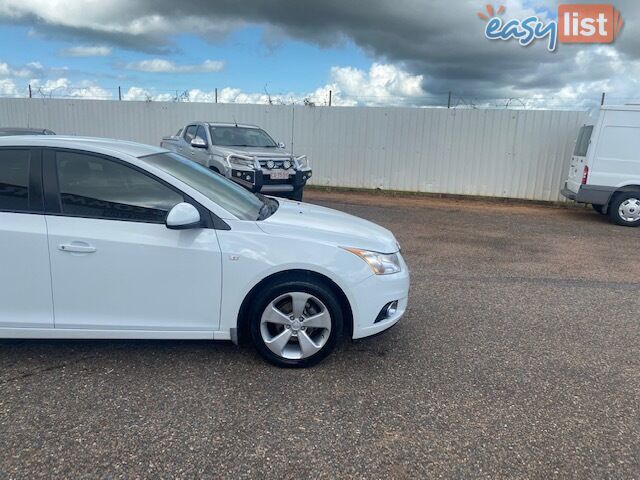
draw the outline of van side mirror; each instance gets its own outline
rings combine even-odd
[[[207,142],[202,139],[198,137],[195,137],[190,143],[191,146],[195,148],[199,148],[206,149],[207,147]]]
[[[176,205],[169,211],[165,221],[166,227],[170,229],[179,230],[198,228],[201,226],[201,219],[199,211],[191,204],[184,202]]]
[[[278,148],[283,149],[285,149],[286,148],[285,143],[281,142],[278,143]]]

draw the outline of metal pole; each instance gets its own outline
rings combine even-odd
[[[31,86],[29,83],[28,86],[29,98],[32,98],[32,91]]]
[[[604,105],[605,99],[605,92],[602,92],[601,101],[600,106]]]
[[[451,105],[451,101],[452,93],[450,90],[448,93],[448,101],[447,108],[449,109]]]
[[[118,97],[120,102],[122,99],[121,91],[121,87],[119,85],[118,88]]]
[[[333,91],[329,90],[329,100],[328,105],[331,106],[332,104],[332,92]]]
[[[215,102],[217,105],[218,101],[218,91],[216,86],[215,91]]]

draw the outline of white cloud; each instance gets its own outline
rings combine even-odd
[[[0,76],[11,77],[19,77],[24,78],[32,76],[37,76],[41,75],[44,70],[44,68],[41,63],[37,62],[31,62],[19,67],[12,66],[4,62],[0,62]]]
[[[333,67],[330,72],[331,82],[311,92],[294,92],[269,94],[265,92],[245,92],[235,87],[225,87],[218,90],[217,98],[219,103],[266,104],[270,102],[274,104],[301,104],[306,100],[318,105],[328,105],[329,91],[332,91],[332,105],[341,106],[370,105],[418,105],[425,93],[421,86],[422,76],[409,74],[397,65],[374,63],[368,72],[351,67]],[[195,102],[214,102],[216,98],[215,90],[207,91],[192,89],[175,94],[161,93],[138,87],[132,87],[122,96],[126,100],[139,100],[170,101],[177,100]]]
[[[8,79],[0,79],[0,96],[17,97],[26,95],[24,93],[21,95],[16,85],[12,80]]]
[[[92,46],[76,46],[61,50],[61,54],[65,56],[74,57],[103,57],[111,55],[112,51],[112,48],[107,46],[101,45],[96,45]]]
[[[128,63],[126,69],[144,72],[159,73],[191,73],[214,72],[220,72],[224,67],[224,62],[221,61],[207,60],[200,64],[192,64],[180,65],[167,59],[151,59]]]

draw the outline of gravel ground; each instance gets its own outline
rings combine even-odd
[[[139,341],[0,341],[0,478],[105,478],[170,477],[263,478],[427,478],[640,478],[640,229],[615,227],[590,210],[461,200],[311,191],[306,200],[356,214],[391,228],[399,239],[413,275],[410,308],[403,321],[387,333],[372,339],[343,343],[323,364],[308,370],[280,370],[263,363],[252,350],[224,343]]]

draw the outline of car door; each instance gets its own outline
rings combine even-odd
[[[27,148],[1,148],[0,153],[0,267],[2,271],[0,278],[0,328],[53,328],[53,309],[46,224],[43,212],[43,201],[41,185],[41,151]]]
[[[133,331],[192,332],[191,337],[209,335],[218,328],[221,285],[221,255],[215,229],[207,227],[173,231],[165,226],[164,219],[173,206],[184,201],[195,203],[206,219],[203,208],[174,188],[146,172],[117,159],[81,151],[52,150],[44,152],[44,172],[46,218],[48,229],[56,329],[81,329]]]

